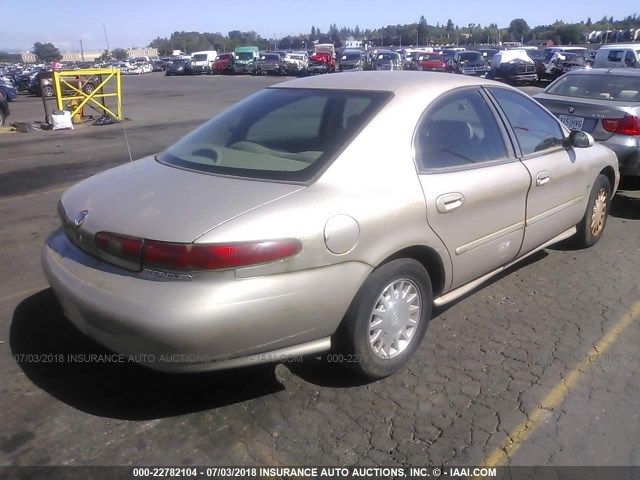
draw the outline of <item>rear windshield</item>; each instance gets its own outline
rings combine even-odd
[[[559,95],[571,97],[586,98],[614,101],[619,101],[640,102],[640,76],[615,75],[615,74],[608,73],[601,75],[593,75],[583,74],[565,75],[548,87],[544,92],[551,95]]]
[[[418,57],[420,61],[444,61],[444,56],[437,54],[422,54]]]
[[[352,140],[356,134],[391,97],[391,92],[351,91],[311,89],[269,88],[255,94],[209,121],[179,141],[157,157],[158,161],[169,165],[205,173],[279,181],[308,182]]]

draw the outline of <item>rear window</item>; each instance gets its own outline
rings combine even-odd
[[[547,88],[544,93],[552,95],[557,95],[580,98],[584,98],[613,101],[623,101],[640,102],[640,76],[632,75],[616,75],[611,73],[600,75],[576,74],[569,74],[563,76]]]
[[[279,181],[308,182],[350,142],[360,130],[391,97],[391,92],[374,92],[310,89],[270,88],[257,93],[214,118],[179,141],[156,158],[162,163],[205,173]]]

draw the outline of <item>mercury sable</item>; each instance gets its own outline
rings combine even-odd
[[[297,79],[265,89],[220,114],[160,154],[100,173],[65,191],[58,206],[62,226],[49,237],[42,253],[43,268],[69,320],[85,333],[113,351],[153,360],[144,364],[165,371],[198,371],[226,368],[337,349],[357,361],[351,365],[367,377],[380,378],[399,370],[419,347],[434,306],[449,303],[521,259],[546,246],[571,237],[581,246],[591,246],[602,237],[611,199],[620,178],[615,154],[582,131],[571,132],[541,105],[514,88],[488,80],[419,72],[357,72]]]

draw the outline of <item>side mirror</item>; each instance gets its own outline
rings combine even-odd
[[[579,148],[587,148],[593,146],[595,142],[592,136],[588,133],[582,131],[574,130],[569,133],[569,142],[572,147]]]

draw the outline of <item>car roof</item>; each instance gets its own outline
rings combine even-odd
[[[624,76],[640,76],[640,69],[628,68],[593,68],[589,69],[585,69],[571,70],[566,74],[577,75],[601,75]]]
[[[496,82],[479,78],[474,78],[435,72],[401,71],[380,72],[374,71],[364,71],[360,72],[338,73],[329,75],[313,76],[292,80],[275,85],[268,88],[296,88],[352,90],[369,91],[383,91],[414,96],[423,92],[429,95],[433,93],[443,93],[457,87],[473,85],[501,85]]]

